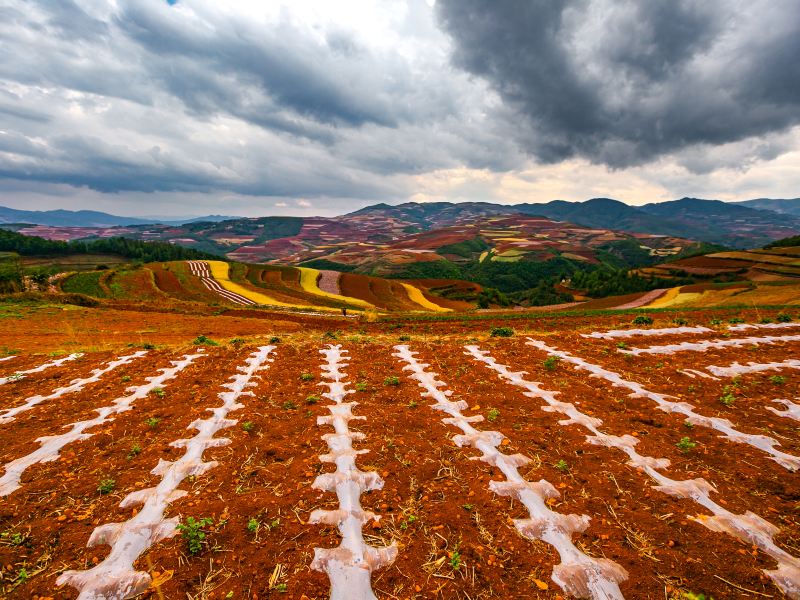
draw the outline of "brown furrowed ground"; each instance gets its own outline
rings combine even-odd
[[[568,598],[557,565],[604,558],[628,573],[616,595],[602,595],[597,581],[588,585],[597,598],[682,600],[702,593],[707,598],[799,597],[784,580],[782,589],[768,576],[779,564],[800,565],[800,473],[779,464],[751,436],[766,436],[780,443],[774,449],[800,458],[800,421],[767,409],[786,409],[774,399],[800,403],[800,369],[792,368],[800,339],[631,356],[624,351],[672,344],[800,335],[800,328],[730,330],[728,320],[775,320],[779,311],[723,309],[680,313],[681,325],[703,326],[712,330],[598,339],[580,335],[635,327],[629,314],[422,320],[409,316],[373,323],[349,319],[243,309],[215,315],[32,304],[1,305],[0,334],[14,359],[0,363],[0,378],[82,350],[86,355],[0,386],[0,415],[36,394],[46,395],[125,355],[146,349],[146,354],[63,396],[39,403],[0,426],[0,478],[12,461],[36,455],[48,442],[38,437],[63,435],[80,423],[107,415],[103,422],[82,430],[84,438],[65,439],[51,462],[36,459],[22,472],[18,487],[0,499],[0,597],[77,599],[77,588],[56,582],[62,574],[114,564],[150,576],[144,598],[277,598],[319,600],[330,596],[329,575],[312,567],[316,549],[336,549],[343,540],[337,525],[314,522],[313,511],[326,510],[357,517],[364,543],[374,548],[397,547],[397,557],[371,571],[370,586],[380,599]],[[339,458],[335,464],[321,460],[346,434],[324,419],[341,408],[322,383],[333,381],[322,366],[333,351],[354,419],[349,421],[353,450],[355,467],[383,481],[379,489],[360,491],[360,506],[380,519],[349,510],[346,497],[313,487],[318,475],[348,473]],[[711,427],[690,423],[684,414],[662,411],[652,398],[639,397],[552,355],[563,351],[670,401],[688,403],[699,416],[726,418],[747,440],[736,442]],[[139,523],[143,518],[172,527],[164,539],[152,539],[126,563],[113,536],[93,547],[86,547],[95,528],[112,523]],[[775,527],[772,547],[709,528],[709,517],[724,510],[733,519],[751,512]],[[518,474],[526,483],[548,482],[558,494],[546,494],[533,509],[493,483],[514,479],[502,462],[483,461],[495,448],[508,458],[518,454]],[[398,354],[398,345],[407,345],[451,402],[465,401],[461,419],[439,410]],[[655,488],[661,475],[675,482],[703,479],[713,486],[710,504]],[[194,437],[218,415],[226,420],[211,438],[228,444],[196,442],[201,469],[165,472],[188,456]],[[567,553],[546,533],[562,516],[584,516],[586,527],[566,535]],[[634,466],[618,444],[631,438],[640,456],[662,460],[654,471]],[[528,373],[511,382],[465,348],[475,345],[500,365]],[[154,504],[119,504],[132,492],[169,485]],[[201,347],[203,354],[156,386],[147,382]],[[734,377],[710,369],[735,364],[777,365]],[[677,327],[674,313],[654,313],[646,329]],[[474,427],[492,442],[476,450],[458,427]],[[535,516],[547,525],[520,533],[514,523]],[[145,389],[123,412],[103,413],[139,389]],[[611,437],[605,444],[591,444],[586,422]],[[534,382],[558,396],[524,395]],[[563,412],[569,405],[590,420],[571,422]],[[490,337],[491,327],[512,327],[511,337]],[[248,372],[247,366],[259,352],[265,369]],[[224,403],[223,392],[233,394],[240,407]],[[253,382],[253,387],[224,387],[232,381]],[[548,345],[549,351],[529,345],[528,338]],[[184,532],[175,532],[171,519],[179,519]],[[184,527],[199,522],[194,538]]]

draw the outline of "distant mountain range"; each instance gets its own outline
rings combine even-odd
[[[28,223],[57,228],[87,227],[86,231],[62,231],[49,234],[43,228],[30,228],[26,233],[61,239],[123,235],[145,239],[179,239],[178,243],[191,243],[208,251],[239,255],[237,246],[247,246],[255,259],[278,260],[289,250],[294,254],[314,250],[317,254],[326,255],[326,251],[301,240],[273,256],[274,242],[262,252],[251,247],[278,238],[293,238],[306,226],[325,229],[327,238],[318,242],[340,243],[364,241],[365,237],[376,243],[393,243],[404,235],[461,225],[498,215],[521,215],[537,216],[590,228],[667,236],[722,245],[735,248],[754,248],[774,240],[800,234],[800,199],[756,199],[739,202],[728,202],[691,198],[634,206],[609,198],[595,198],[582,202],[554,201],[539,204],[533,203],[506,205],[485,202],[377,204],[336,218],[263,217],[259,219],[215,216],[169,221],[117,216],[95,211],[24,211],[0,207],[0,223]],[[279,223],[273,237],[264,233]],[[218,227],[206,227],[204,223],[218,223]],[[366,232],[361,229],[365,222],[371,230]]]
[[[177,225],[192,222],[214,222],[239,218],[238,217],[215,215],[182,219],[168,220],[118,216],[103,212],[86,210],[73,211],[67,210],[57,210],[39,211],[21,210],[4,207],[0,207],[0,224],[23,223],[61,227],[109,227],[135,225],[157,224],[159,223]]]
[[[742,205],[751,208],[764,210],[768,210],[783,214],[788,214],[800,216],[800,198],[790,199],[772,199],[763,198],[732,203]]]

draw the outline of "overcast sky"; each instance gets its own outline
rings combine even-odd
[[[482,200],[509,203],[613,197],[635,205],[689,196],[730,199],[800,197],[800,2],[796,0],[436,0],[291,0],[284,3],[261,0],[0,0],[0,204],[25,209],[88,208],[126,215],[198,215],[339,214],[378,202]]]

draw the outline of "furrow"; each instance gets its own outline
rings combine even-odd
[[[732,339],[721,339],[693,342],[682,342],[675,344],[659,345],[641,348],[633,348],[627,349],[619,348],[618,352],[634,356],[645,354],[672,354],[685,351],[704,352],[713,349],[748,346],[764,344],[771,344],[782,342],[796,341],[800,340],[800,335],[787,335],[785,336],[772,336],[752,337]]]
[[[785,410],[780,410],[769,406],[765,408],[777,415],[795,420],[800,422],[800,405],[786,399],[774,399],[773,402],[784,406]]]
[[[602,420],[582,413],[574,404],[562,402],[556,399],[558,392],[542,389],[539,383],[525,380],[526,371],[511,371],[508,366],[497,363],[489,352],[480,350],[477,346],[468,345],[466,354],[496,373],[500,379],[525,390],[522,395],[543,400],[547,405],[541,410],[563,414],[569,418],[557,422],[562,426],[579,425],[592,433],[586,438],[588,443],[622,450],[629,458],[629,465],[644,473],[656,482],[655,489],[674,497],[691,500],[710,511],[714,516],[700,515],[689,517],[714,531],[726,533],[748,545],[753,545],[778,562],[778,569],[763,571],[788,597],[795,599],[800,598],[800,560],[781,549],[774,542],[774,537],[780,529],[749,510],[743,514],[732,513],[712,500],[710,494],[717,491],[714,485],[701,478],[690,480],[674,480],[659,472],[669,467],[670,460],[639,455],[635,448],[640,440],[630,435],[617,436],[602,432],[599,428],[602,424]]]
[[[198,277],[206,288],[216,293],[226,299],[237,304],[251,306],[257,303],[236,293],[225,289],[219,282],[214,279],[209,267],[207,263],[203,261],[187,261],[189,268],[191,274]]]
[[[790,369],[800,370],[800,360],[794,359],[788,359],[782,362],[760,363],[750,362],[746,365],[742,365],[737,361],[726,367],[710,366],[706,367],[706,370],[719,377],[735,377],[741,375],[758,372],[775,370]]]
[[[129,394],[115,400],[109,405],[95,410],[97,416],[91,419],[77,422],[65,427],[70,429],[64,434],[40,437],[36,440],[41,446],[29,454],[4,465],[5,471],[0,480],[0,497],[8,496],[21,487],[20,481],[23,473],[32,465],[54,461],[58,459],[61,449],[73,442],[87,439],[95,435],[85,431],[113,420],[113,416],[130,410],[134,402],[145,397],[154,389],[161,387],[203,354],[189,354],[176,361],[172,361],[172,368],[162,368],[160,375],[146,378],[147,383],[140,386],[132,386],[126,390]]]
[[[151,577],[147,572],[135,570],[134,561],[153,545],[176,535],[180,517],[165,518],[164,513],[171,503],[188,493],[177,488],[185,478],[202,474],[218,465],[215,461],[204,461],[202,457],[206,449],[230,444],[230,439],[213,437],[218,431],[235,425],[238,421],[227,418],[228,413],[244,407],[236,401],[242,396],[253,395],[247,388],[255,385],[256,373],[268,368],[274,346],[263,346],[249,356],[231,381],[221,386],[230,390],[217,395],[224,402],[219,407],[207,409],[213,416],[193,421],[187,428],[196,430],[197,434],[188,439],[180,439],[170,443],[172,447],[184,449],[184,454],[176,461],[161,460],[151,473],[162,477],[155,487],[138,490],[127,495],[120,504],[120,508],[141,507],[134,517],[125,522],[104,524],[96,528],[90,536],[87,546],[110,545],[112,550],[106,558],[91,569],[65,571],[57,580],[58,585],[69,585],[79,590],[79,600],[122,600],[142,594],[150,587]]]
[[[21,413],[30,410],[39,404],[56,399],[67,394],[82,390],[87,385],[99,381],[104,375],[123,365],[127,364],[147,354],[147,351],[138,351],[134,353],[109,362],[105,367],[93,370],[89,376],[85,378],[74,379],[68,386],[58,388],[47,396],[37,395],[29,397],[20,405],[0,412],[0,425],[6,424],[15,420],[16,416]]]
[[[66,357],[54,360],[43,364],[37,367],[25,370],[17,371],[8,376],[0,378],[0,385],[3,385],[13,381],[17,381],[25,378],[26,375],[42,372],[52,367],[56,367],[68,362],[73,361],[83,356],[83,353],[73,353]],[[7,360],[15,357],[11,356],[0,360]]]
[[[335,600],[372,600],[376,598],[371,586],[371,572],[392,563],[398,554],[396,545],[380,548],[371,547],[364,542],[362,528],[365,523],[380,518],[372,512],[363,510],[360,503],[362,492],[383,489],[384,482],[377,473],[360,471],[355,464],[355,458],[369,450],[354,450],[352,441],[364,439],[364,434],[349,430],[350,420],[365,420],[364,416],[354,416],[351,411],[359,403],[343,401],[353,390],[347,390],[346,375],[341,370],[349,364],[345,362],[347,352],[338,345],[329,345],[319,352],[326,358],[321,369],[323,381],[318,384],[329,389],[321,395],[335,403],[327,406],[331,415],[318,417],[317,424],[333,426],[334,433],[322,436],[331,452],[320,457],[320,461],[336,464],[336,472],[319,475],[312,485],[315,489],[336,493],[339,501],[339,510],[316,510],[311,513],[309,522],[337,526],[342,538],[340,545],[333,549],[315,548],[315,555],[311,567],[328,575],[331,586],[330,599]]]
[[[581,337],[588,338],[609,340],[641,336],[657,336],[708,333],[713,332],[712,329],[700,326],[692,327],[680,327],[657,329],[641,329],[611,330],[603,332],[594,332],[590,334],[581,334]]]
[[[587,362],[564,351],[560,351],[540,341],[527,338],[527,344],[573,364],[577,369],[589,371],[592,377],[604,379],[616,387],[626,388],[632,392],[629,396],[646,398],[656,403],[659,409],[665,412],[681,414],[687,417],[687,421],[693,425],[710,428],[722,433],[724,438],[734,442],[747,444],[768,454],[770,458],[786,469],[793,471],[800,469],[800,458],[776,449],[781,444],[775,439],[766,435],[747,434],[736,429],[730,420],[717,417],[708,417],[694,412],[694,406],[688,403],[670,400],[673,396],[652,392],[637,383],[626,380],[616,373],[607,370],[598,365]]]
[[[446,385],[435,373],[425,370],[428,364],[418,362],[414,352],[406,345],[394,346],[394,356],[405,363],[403,370],[411,372],[410,376],[424,391],[421,395],[436,401],[431,407],[450,416],[441,420],[462,430],[462,434],[454,436],[453,440],[458,447],[470,446],[483,454],[475,458],[501,470],[507,481],[490,481],[489,488],[499,496],[508,496],[521,502],[528,511],[529,518],[515,520],[516,529],[526,538],[544,541],[556,549],[562,562],[554,567],[551,578],[565,593],[573,597],[600,600],[623,599],[618,583],[628,578],[624,568],[610,560],[593,558],[580,551],[572,541],[572,535],[583,531],[588,527],[590,518],[586,515],[564,514],[552,511],[547,504],[548,499],[560,496],[552,484],[543,479],[537,482],[529,482],[519,474],[518,468],[531,460],[521,454],[507,455],[497,449],[505,438],[500,432],[475,429],[472,424],[483,420],[482,415],[466,416],[461,412],[468,404],[462,400],[450,401],[451,390],[442,390]]]
[[[754,329],[762,330],[765,329],[783,329],[800,327],[800,322],[789,322],[785,323],[769,323],[749,324],[743,323],[741,324],[729,325],[728,330],[737,332]]]

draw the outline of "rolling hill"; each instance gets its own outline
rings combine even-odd
[[[313,251],[330,244],[392,242],[405,235],[463,224],[493,216],[518,214],[537,216],[591,228],[671,236],[742,249],[758,247],[778,239],[800,234],[800,199],[790,200],[757,199],[738,202],[728,202],[691,198],[634,206],[609,198],[595,198],[582,202],[555,201],[506,205],[485,202],[376,204],[336,218],[295,217],[229,218],[218,216],[167,222],[114,216],[90,211],[17,211],[0,208],[0,223],[28,223],[32,226],[12,226],[23,233],[56,239],[121,236],[171,241],[221,255],[237,252],[257,260],[274,260],[292,255],[303,250]],[[259,248],[262,243],[281,238],[296,238],[289,247],[279,243]]]

